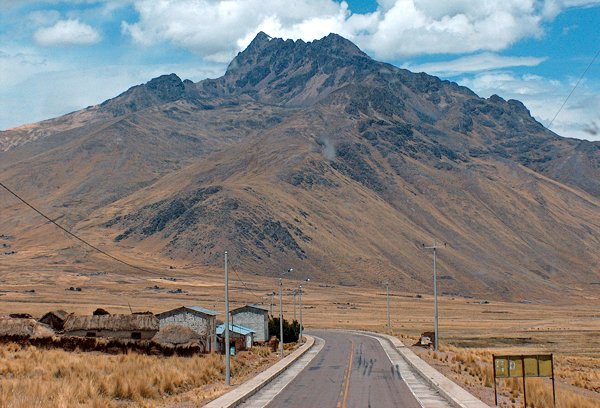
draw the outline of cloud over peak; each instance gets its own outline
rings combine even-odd
[[[38,29],[34,34],[34,38],[37,44],[44,46],[77,45],[85,45],[97,43],[101,40],[100,32],[89,25],[81,22],[77,19],[69,19],[67,20],[60,20],[52,26]]]
[[[540,57],[525,57],[503,56],[493,53],[486,52],[474,55],[470,55],[449,61],[434,62],[417,65],[404,65],[403,67],[416,72],[426,72],[432,75],[449,76],[453,76],[464,73],[469,73],[492,70],[523,66],[531,67],[536,66],[545,61],[548,58]]]
[[[332,32],[345,36],[376,57],[389,58],[440,53],[444,54],[504,50],[521,39],[543,36],[543,22],[554,17],[558,11],[569,7],[584,6],[599,0],[547,0],[543,2],[536,0],[480,0],[476,2],[464,0],[379,0],[375,11],[368,13],[353,13],[345,1],[323,0],[303,0],[292,2],[273,0],[222,1],[218,0],[139,0],[133,4],[139,16],[138,21],[123,21],[121,31],[138,43],[148,45],[164,41],[180,47],[189,49],[205,57],[231,55],[244,48],[252,37],[261,30],[274,36],[309,41],[320,38]]]

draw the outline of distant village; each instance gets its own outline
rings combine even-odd
[[[119,352],[131,350],[146,352],[150,354],[179,355],[218,352],[223,353],[225,349],[224,333],[225,325],[216,319],[218,312],[199,306],[192,305],[179,307],[156,314],[149,312],[126,314],[112,314],[101,308],[95,310],[92,315],[78,315],[61,310],[50,311],[37,320],[27,314],[12,314],[0,318],[0,341],[17,343],[59,347],[69,350]],[[230,311],[230,321],[229,328],[230,346],[238,350],[248,350],[256,344],[263,344],[269,341],[269,310],[258,305],[246,305]],[[271,343],[276,343],[278,339],[271,339]]]

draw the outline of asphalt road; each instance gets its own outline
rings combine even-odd
[[[399,373],[398,368],[393,365],[377,340],[363,335],[342,332],[314,330],[309,333],[325,340],[325,346],[301,373],[266,406],[273,408],[307,408],[388,407],[421,408]]]

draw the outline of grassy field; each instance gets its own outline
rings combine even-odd
[[[440,338],[445,350],[435,356],[423,353],[423,357],[450,376],[458,370],[462,373],[454,379],[488,402],[493,401],[493,390],[490,386],[491,355],[505,353],[554,353],[556,357],[558,400],[567,402],[559,407],[600,407],[600,313],[597,309],[597,299],[581,299],[577,304],[497,302],[493,300],[441,296],[440,301]],[[2,406],[48,406],[69,406],[58,390],[69,389],[76,400],[98,405],[130,403],[142,406],[177,400],[200,401],[218,392],[220,362],[209,357],[163,359],[138,355],[114,356],[73,353],[68,360],[58,351],[16,349],[5,345],[0,354]],[[223,312],[223,270],[174,263],[162,264],[162,273],[144,274],[120,270],[98,258],[93,269],[85,266],[92,264],[89,258],[73,262],[67,261],[72,255],[67,248],[60,259],[22,254],[1,265],[0,313],[21,312],[39,316],[49,310],[60,308],[86,315],[101,306],[113,313],[128,313],[132,310],[159,312],[183,305],[199,305]],[[301,272],[296,271],[284,283],[284,313],[287,318],[293,318],[292,289],[304,284],[303,318],[306,328],[344,328],[387,332],[385,288],[365,288],[327,285],[305,281]],[[409,344],[422,332],[433,330],[433,304],[431,294],[405,292],[400,288],[391,288],[390,300],[393,333]],[[276,279],[245,274],[233,263],[230,269],[230,300],[232,308],[248,303],[270,304],[269,292],[277,290]],[[518,406],[520,399],[517,383],[506,382],[501,389],[503,406]],[[543,406],[548,397],[546,384],[532,380],[528,390],[536,407]],[[100,384],[79,368],[96,365],[99,372],[107,373]],[[255,356],[253,362],[238,367],[243,373],[269,362]],[[33,393],[21,393],[23,389],[38,390],[47,399],[36,401]],[[48,368],[36,368],[34,361],[57,361]],[[81,293],[64,290],[72,286],[82,288]],[[143,368],[153,364],[163,370]],[[113,371],[111,364],[123,367]],[[70,385],[60,383],[68,380]]]
[[[441,344],[438,352],[417,347],[413,347],[414,351],[422,358],[482,400],[490,405],[494,406],[494,383],[492,359],[492,354],[500,354],[504,351],[508,353],[517,354],[523,352],[525,355],[528,351],[516,348],[504,349],[496,349],[462,348]],[[555,357],[555,370],[557,377],[557,406],[565,408],[591,408],[600,406],[600,376],[597,369],[598,359],[587,357],[570,357],[559,355]],[[528,405],[534,407],[551,407],[553,402],[551,379],[527,378],[526,383]],[[521,407],[523,403],[523,390],[521,377],[514,379],[497,379],[499,407]],[[406,342],[414,339],[404,338]]]
[[[134,353],[115,356],[92,352],[85,353],[38,349],[34,347],[22,347],[15,345],[1,345],[0,350],[0,406],[18,408],[71,407],[115,407],[138,406],[148,407],[176,405],[182,402],[198,406],[226,391],[223,381],[224,371],[224,359],[217,354],[189,357],[162,357],[142,355]],[[232,384],[238,384],[278,359],[265,347],[259,347],[247,352],[239,352],[232,360]]]

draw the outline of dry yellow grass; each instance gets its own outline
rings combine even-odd
[[[38,317],[49,310],[60,308],[86,315],[100,306],[114,313],[129,313],[129,304],[134,311],[159,312],[183,305],[196,304],[220,311],[224,310],[222,270],[202,267],[160,258],[146,258],[145,265],[165,272],[146,275],[120,270],[113,264],[95,256],[73,256],[81,251],[68,248],[60,252],[38,250],[33,253],[17,254],[0,265],[3,289],[9,292],[0,293],[0,313],[26,312]],[[443,295],[440,299],[440,339],[445,344],[474,353],[474,358],[480,353],[490,352],[510,354],[521,352],[555,353],[559,394],[568,391],[583,398],[598,396],[598,368],[600,364],[600,316],[597,311],[597,298],[581,298],[578,303],[512,303],[491,300],[487,302]],[[386,331],[386,301],[384,288],[322,285],[318,283],[284,279],[284,312],[287,319],[293,312],[292,289],[303,282],[305,290],[303,319],[307,328],[341,328]],[[433,328],[433,304],[431,294],[406,292],[401,288],[392,288],[391,317],[394,333],[414,337]],[[267,307],[270,299],[266,294],[277,288],[277,279],[246,274],[231,260],[238,274],[230,274],[230,300],[232,308],[248,303],[262,302]],[[199,401],[220,391],[211,386],[179,387],[177,393],[167,398]],[[474,384],[490,385],[490,372],[486,369],[466,366],[459,354],[455,362],[449,360],[442,363],[472,372],[467,381]],[[69,286],[83,287],[81,292],[64,291]],[[123,257],[136,264],[141,263],[124,252]],[[177,288],[184,290],[184,294],[173,294],[168,291]],[[301,271],[289,278],[303,278]],[[161,277],[170,277],[176,280],[166,280]],[[161,290],[152,289],[157,284]]]
[[[2,345],[0,349],[0,406],[16,408],[69,407],[83,406],[100,407],[137,406],[149,407],[176,400],[184,394],[186,400],[200,403],[223,392],[224,364],[223,357],[215,354],[190,357],[163,357],[142,355],[134,353],[114,356],[98,353],[67,352],[60,350],[49,350],[13,345]],[[232,374],[235,385],[277,359],[268,349],[259,347],[247,352],[239,352],[232,360]]]
[[[468,349],[442,344],[438,352],[418,348],[414,348],[420,356],[444,372],[459,384],[466,387],[473,393],[490,405],[494,403],[493,391],[494,383],[492,360],[492,354],[504,354],[507,350],[479,349]],[[598,378],[597,359],[589,358],[556,356],[555,369],[557,378],[564,380],[557,383],[556,395],[557,399],[557,406],[563,408],[595,408],[600,407],[600,393],[582,393],[578,388],[593,390],[595,382],[591,378]],[[535,408],[552,407],[553,401],[551,380],[544,378],[527,378],[526,383],[528,407]],[[523,395],[522,378],[497,379],[499,407],[522,407]],[[515,348],[512,353],[519,352]]]

